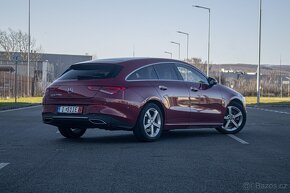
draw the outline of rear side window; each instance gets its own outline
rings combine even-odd
[[[122,66],[114,64],[76,64],[78,65],[73,65],[58,79],[63,80],[67,80],[76,79],[80,80],[97,79],[104,79],[116,77],[118,75],[122,68]]]
[[[155,71],[153,67],[154,66],[147,66],[149,67],[145,67],[138,70],[130,75],[127,79],[128,80],[143,80],[154,79],[158,79]]]
[[[176,72],[172,63],[160,63],[162,64],[158,64],[154,65],[154,67],[157,73],[159,79],[164,80],[178,80],[178,77]]]

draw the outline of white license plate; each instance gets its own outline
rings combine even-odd
[[[59,106],[57,110],[58,113],[82,113],[83,107],[79,106]]]

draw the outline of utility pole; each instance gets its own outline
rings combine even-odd
[[[187,33],[182,31],[178,31],[176,32],[187,36],[187,62],[189,59],[189,33]]]
[[[207,76],[209,76],[209,70],[210,54],[210,41],[211,25],[211,9],[207,7],[197,5],[193,5],[193,7],[203,9],[208,11],[208,51],[207,55],[208,53],[207,60],[208,60],[207,63]]]
[[[30,44],[31,40],[29,39],[31,38],[30,33],[30,0],[28,0],[29,2],[28,1],[29,5],[28,18],[28,58],[26,59],[28,59],[27,63],[28,61],[27,66],[28,64],[27,69],[27,95],[30,96],[30,46],[31,48]]]
[[[262,0],[259,0],[259,34],[258,51],[258,59],[257,76],[257,105],[261,104],[260,103],[260,73],[261,57],[261,29],[262,13]]]
[[[219,68],[218,67],[219,71],[219,84],[221,84],[221,75],[220,64],[218,64]]]
[[[177,42],[171,41],[170,43],[177,45],[178,45],[178,58],[180,61],[180,46],[181,44]]]
[[[172,59],[172,52],[165,51],[164,53],[169,54],[171,59]]]
[[[281,54],[280,57],[280,93],[281,91],[280,96],[282,99],[283,95],[283,83],[282,72],[282,68],[281,63],[282,65],[281,58]]]

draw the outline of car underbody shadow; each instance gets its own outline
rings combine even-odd
[[[133,132],[129,131],[99,131],[91,130],[82,137],[78,139],[73,139],[61,138],[57,140],[60,143],[90,143],[95,144],[122,144],[143,143],[147,144],[151,142],[140,142],[134,137]],[[182,140],[190,138],[190,139],[214,137],[215,136],[220,135],[216,130],[212,128],[208,129],[206,128],[202,128],[204,129],[179,129],[167,131],[164,131],[161,136],[157,141],[152,143],[161,143],[167,141],[174,140],[174,141],[178,140]]]

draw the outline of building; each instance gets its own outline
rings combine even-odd
[[[85,61],[92,60],[92,56],[86,55],[75,55],[57,54],[35,53],[30,53],[30,73],[29,84],[31,90],[28,92],[27,89],[27,53],[14,53],[0,52],[0,97],[11,97],[11,95],[14,95],[14,86],[16,85],[17,89],[18,96],[24,96],[30,92],[33,95],[40,95],[50,83],[58,77],[71,65],[80,62]],[[17,85],[15,83],[15,79],[16,65],[13,59],[16,54],[20,56],[17,62]]]

